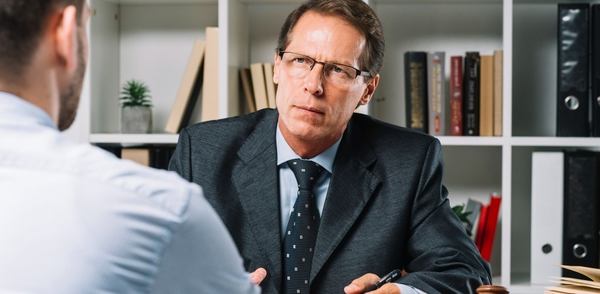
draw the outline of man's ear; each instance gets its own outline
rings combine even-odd
[[[367,85],[363,94],[359,102],[359,105],[366,105],[372,98],[374,93],[378,86],[380,78],[380,76],[378,73],[376,76],[370,79],[367,83]]]
[[[75,71],[78,65],[78,34],[77,11],[76,7],[72,5],[69,5],[56,12],[52,19],[51,34],[53,35],[54,43],[54,48],[58,61],[65,67],[67,71]]]
[[[273,78],[273,82],[278,85],[279,73],[281,61],[281,57],[280,59],[279,54],[275,53],[274,56],[274,65]]]

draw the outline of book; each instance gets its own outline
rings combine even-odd
[[[151,157],[150,149],[146,148],[123,148],[121,151],[121,158],[125,160],[130,160],[139,164],[150,167],[150,163]]]
[[[255,63],[250,66],[252,85],[254,94],[256,109],[259,110],[269,107],[268,99],[266,90],[266,86],[264,72],[264,66],[260,63]]]
[[[475,244],[477,248],[478,248],[481,253],[482,250],[483,243],[483,239],[485,232],[485,224],[488,212],[489,205],[485,204],[482,204],[480,212],[480,214],[477,226],[477,231],[475,235]]]
[[[276,108],[275,96],[276,94],[274,81],[273,83],[273,64],[269,63],[264,63],[263,65],[265,80],[265,86],[267,95],[268,105],[271,108]]]
[[[556,132],[557,136],[566,136],[585,137],[589,136],[588,112],[589,108],[589,49],[589,4],[558,4],[558,27],[557,31],[558,39],[557,98]]]
[[[482,235],[480,252],[483,259],[490,262],[492,253],[493,245],[496,233],[496,230],[499,217],[500,204],[502,199],[500,195],[496,193],[491,193],[490,201],[485,218],[484,225],[484,230]]]
[[[495,50],[493,57],[493,121],[493,136],[502,136],[503,128],[503,50]]]
[[[481,210],[482,204],[482,203],[476,200],[469,198],[466,205],[465,211],[469,212],[471,213],[467,216],[467,220],[468,218],[470,224],[467,225],[467,229],[472,240],[475,240],[475,237],[477,233],[477,228]]]
[[[250,69],[248,68],[244,68],[240,69],[240,77],[243,93],[245,100],[246,109],[250,112],[255,112],[256,110],[255,99],[254,99],[252,86]]]
[[[479,114],[480,108],[479,102],[480,89],[479,91],[480,81],[480,56],[478,52],[467,52],[464,61],[463,90],[463,135],[470,136],[478,136],[480,123],[479,120]]]
[[[480,101],[480,106],[479,119],[480,125],[479,136],[493,136],[493,124],[494,120],[493,113],[494,115],[493,102],[493,64],[494,64],[492,55],[481,55],[480,58],[481,63],[480,68],[480,93],[479,97]]]
[[[428,65],[427,69],[428,77],[428,110],[429,114],[428,116],[429,134],[435,136],[440,136],[445,134],[445,94],[445,52],[434,52],[428,54],[428,60],[427,58]]]
[[[428,130],[428,122],[427,113],[428,109],[427,102],[427,52],[419,52],[409,51],[404,54],[405,93],[406,113],[406,127],[426,133]]]
[[[203,80],[204,87],[202,93],[201,121],[205,121],[214,120],[219,118],[219,93],[218,89],[219,79],[218,63],[219,49],[218,43],[219,35],[218,27],[206,27],[206,54],[204,70],[204,82]]]
[[[563,152],[533,152],[531,164],[531,242],[530,253],[531,257],[530,268],[532,284],[547,284],[551,278],[561,276],[561,271],[559,266],[562,262],[563,216],[563,202],[564,156]]]
[[[169,133],[178,133],[181,129],[189,120],[194,107],[200,94],[202,86],[202,75],[205,46],[205,42],[197,39],[194,43],[188,62],[179,86],[173,106],[167,120],[165,131]]]
[[[574,293],[578,294],[595,293],[600,293],[600,269],[591,267],[562,265],[561,266],[564,270],[575,273],[576,273],[583,278],[576,278],[562,277],[556,281],[561,285],[555,286],[547,287],[544,293]]]
[[[451,62],[450,69],[450,135],[455,136],[463,136],[463,116],[462,112],[463,96],[463,56],[451,56],[450,61]]]

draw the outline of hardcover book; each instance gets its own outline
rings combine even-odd
[[[428,109],[427,102],[427,52],[414,52],[410,51],[405,53],[404,57],[405,91],[406,115],[406,124],[408,128],[414,129],[426,133],[428,130],[428,122],[427,113]]]

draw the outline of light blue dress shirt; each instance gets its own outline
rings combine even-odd
[[[129,161],[119,160],[110,154],[88,144],[73,143],[59,132],[50,117],[39,108],[11,94],[0,92],[0,293],[259,293],[260,289],[250,283],[249,276],[243,269],[243,261],[225,227],[203,196],[200,187],[182,179],[174,173],[146,168]]]
[[[279,172],[281,229],[281,236],[285,236],[285,231],[295,202],[297,198],[298,186],[296,179],[291,169],[287,166],[286,162],[292,159],[302,158],[294,152],[285,140],[280,130],[278,124],[276,132],[277,164]],[[309,159],[319,164],[326,170],[316,182],[314,190],[318,209],[320,214],[322,214],[333,169],[333,165],[341,139],[341,138],[330,147],[323,152],[314,157]],[[402,294],[425,294],[425,292],[408,285],[400,284],[396,283]]]

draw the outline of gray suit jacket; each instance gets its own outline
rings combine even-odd
[[[334,163],[333,172],[321,218],[310,277],[312,293],[343,293],[343,287],[356,278],[368,272],[383,275],[395,268],[405,269],[409,273],[397,282],[411,285],[429,293],[472,293],[481,283],[490,283],[490,271],[450,208],[446,189],[442,185],[441,147],[436,139],[426,135],[383,123],[361,114],[354,114],[341,141]],[[206,197],[220,215],[236,242],[248,271],[264,266],[269,275],[262,285],[264,293],[281,293],[282,250],[275,134],[278,116],[275,110],[270,109],[243,116],[198,124],[182,130],[170,167],[185,178],[202,186]]]

